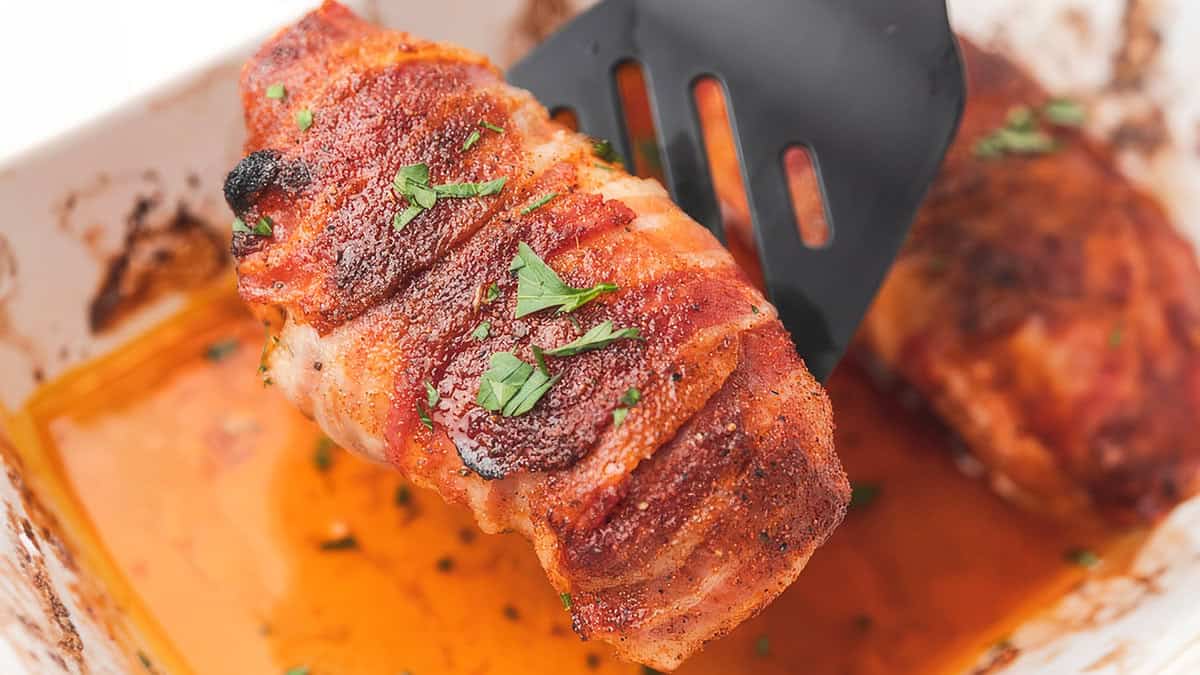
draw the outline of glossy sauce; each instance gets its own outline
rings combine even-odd
[[[230,292],[204,303],[111,356],[50,386],[31,406],[32,421],[83,515],[68,534],[104,553],[85,557],[131,593],[119,598],[151,639],[146,649],[163,665],[182,661],[197,673],[277,673],[304,664],[315,674],[545,673],[550,663],[555,673],[640,672],[640,667],[616,661],[603,645],[580,642],[526,541],[516,535],[481,535],[465,512],[405,483],[397,474],[334,449],[326,466],[319,453],[322,434],[255,374],[263,333]],[[680,673],[921,674],[959,671],[1004,637],[1020,618],[1062,593],[1089,572],[1063,558],[1074,547],[1104,550],[1102,532],[1059,527],[1006,505],[955,467],[945,430],[871,387],[860,370],[843,367],[830,384],[839,426],[837,447],[863,502],[867,484],[877,489],[874,499],[855,507],[827,545],[819,549],[797,583],[765,611],[689,661]],[[234,339],[237,345],[225,354],[205,355],[209,348]]]

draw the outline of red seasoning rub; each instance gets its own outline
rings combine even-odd
[[[1055,101],[1009,61],[965,44],[971,94],[960,137],[860,335],[868,353],[917,387],[991,470],[997,487],[1021,501],[1064,514],[1094,509],[1119,522],[1154,519],[1197,490],[1200,465],[1200,275],[1191,245],[1174,230],[1159,203],[1118,174],[1108,153],[1072,128],[1082,122],[1082,110],[1068,102]]]
[[[710,234],[683,214],[656,183],[631,177],[596,152],[593,141],[550,122],[545,109],[478,55],[367,25],[338,4],[329,3],[268,41],[243,71],[242,92],[248,125],[247,157],[230,173],[225,194],[236,215],[234,244],[241,294],[270,325],[263,375],[316,420],[338,444],[393,465],[414,481],[470,508],[485,531],[517,530],[529,538],[581,636],[608,641],[625,657],[667,670],[762,608],[790,584],[843,516],[850,490],[832,447],[832,419],[827,396],[799,359],[774,311]]]

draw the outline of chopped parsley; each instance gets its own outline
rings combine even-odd
[[[586,289],[569,287],[526,243],[521,242],[518,247],[518,251],[510,266],[510,271],[516,272],[518,276],[517,303],[515,317],[520,318],[550,308],[557,308],[558,313],[567,313],[575,310],[604,293],[615,291],[619,287],[609,283],[601,283]]]
[[[310,675],[312,670],[307,666],[297,666],[288,669],[283,675]]]
[[[153,671],[153,664],[148,655],[144,652],[138,649],[137,654],[139,661],[144,668],[148,670]]]
[[[273,223],[270,218],[266,216],[261,216],[253,228],[249,227],[241,218],[235,218],[232,224],[232,229],[234,233],[248,234],[260,236],[269,236],[273,234]]]
[[[860,509],[870,505],[878,498],[881,492],[881,488],[878,484],[870,483],[853,483],[852,490],[848,509]]]
[[[525,207],[521,211],[521,215],[526,215],[535,211],[545,205],[558,196],[558,193],[548,193]]]
[[[410,488],[406,485],[403,484],[396,487],[393,501],[396,506],[403,507],[409,506],[411,502],[411,493]]]
[[[560,379],[561,375],[548,376],[546,372],[523,361],[510,352],[498,352],[491,355],[489,369],[481,376],[477,402],[481,407],[494,412],[499,412],[505,417],[518,416],[529,412],[545,393]]]
[[[573,606],[573,602],[572,595],[568,592],[566,593],[560,593],[560,600],[563,606],[564,610],[570,611]]]
[[[342,536],[322,541],[319,545],[319,549],[323,551],[333,551],[354,550],[359,548],[359,543],[356,537],[352,534],[347,534]]]
[[[421,422],[426,428],[432,431],[434,427],[431,417],[428,411],[418,402],[415,406],[416,411]]]
[[[1080,567],[1089,568],[1096,566],[1100,563],[1100,558],[1096,553],[1088,549],[1082,548],[1075,548],[1066,552],[1065,559],[1069,562]]]
[[[532,345],[531,349],[534,355],[536,364],[540,372],[547,376],[551,375],[545,360],[545,353],[538,345]]]
[[[477,130],[473,130],[464,142],[462,146],[462,151],[467,151],[480,140],[481,136],[480,132]]]
[[[1057,126],[1070,127],[1081,127],[1086,121],[1087,115],[1084,107],[1078,102],[1062,98],[1057,98],[1049,101],[1043,106],[1041,111],[1046,120]]]
[[[331,468],[333,461],[333,451],[334,443],[329,437],[322,436],[317,442],[314,448],[313,457],[313,463],[319,472],[326,472]]]
[[[614,331],[612,321],[605,321],[587,331],[584,335],[569,343],[560,347],[545,351],[546,354],[555,357],[564,357],[576,355],[584,351],[600,349],[607,346],[620,339],[640,339],[640,331],[636,328],[626,328]]]
[[[427,403],[430,408],[432,408],[437,404],[440,399],[440,395],[436,388],[428,381],[423,382],[426,391],[427,399]]]
[[[393,226],[396,231],[401,231],[409,223],[419,215],[424,210],[416,204],[410,204],[402,211],[396,213],[393,220]]]
[[[770,655],[770,642],[768,636],[762,635],[755,641],[755,652],[758,657],[764,658]]]
[[[614,427],[618,427],[622,425],[626,418],[629,412],[629,408],[625,407],[617,407],[612,411],[613,423]]]
[[[266,90],[265,94],[268,99],[280,100],[284,98],[286,94],[285,86],[281,83],[276,83],[269,86]]]
[[[486,321],[482,321],[472,332],[470,336],[473,340],[480,341],[484,340],[489,336],[490,330],[490,322]]]
[[[231,338],[211,343],[205,350],[204,355],[206,359],[215,362],[220,362],[233,353],[239,346],[239,340],[235,338]]]
[[[624,405],[613,409],[613,423],[615,427],[621,426],[629,413],[629,409],[637,404],[641,399],[641,392],[636,388],[631,387],[620,397],[619,402]]]
[[[308,130],[311,126],[313,122],[313,112],[309,109],[305,108],[295,112],[295,122],[298,128],[303,132]]]
[[[1005,155],[1037,155],[1049,153],[1058,149],[1059,144],[1053,137],[1039,128],[1038,117],[1030,106],[1018,106],[1010,110],[1005,125],[979,140],[974,147],[974,154],[980,158],[996,158]],[[1054,105],[1049,104],[1042,109],[1042,114],[1053,123],[1060,126],[1070,126],[1055,120],[1067,121],[1071,114],[1070,109],[1061,103]]]
[[[486,288],[484,292],[484,302],[489,304],[494,301],[499,297],[499,290],[496,282],[491,282]]]
[[[622,162],[622,158],[616,151],[614,146],[610,141],[603,139],[593,139],[592,144],[593,154],[604,161],[614,163],[618,163]]]
[[[392,186],[396,193],[408,200],[407,207],[393,218],[393,226],[398,232],[424,211],[433,207],[439,198],[465,198],[489,196],[500,193],[508,179],[504,177],[484,182],[470,183],[450,183],[433,186],[430,182],[428,165],[422,163],[401,167],[394,178]]]
[[[485,120],[481,120],[479,123],[479,126],[488,130],[501,134],[505,133],[505,129],[502,127],[493,124]]]

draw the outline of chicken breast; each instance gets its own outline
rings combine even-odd
[[[1197,490],[1200,479],[1200,277],[1192,247],[1175,232],[1159,204],[1117,172],[1110,154],[1072,127],[1070,106],[1056,105],[1034,80],[1006,59],[962,40],[971,93],[960,133],[897,261],[859,334],[857,354],[911,384],[984,462],[998,491],[1030,507],[1073,518],[1096,512],[1120,524],[1154,519]],[[707,143],[733,252],[747,269],[754,270],[753,237],[733,146],[719,138]],[[720,127],[726,111],[718,89],[698,92],[700,115],[710,129]],[[788,163],[793,181],[804,181],[807,164]],[[799,203],[799,213],[817,213],[820,204]],[[811,195],[799,185],[793,194]]]
[[[1200,272],[1191,246],[1175,232],[1159,203],[1118,174],[1107,152],[1070,127],[1071,110],[1053,102],[1033,80],[1004,58],[967,46],[970,98],[960,135],[899,259],[862,329],[862,341],[871,356],[915,385],[991,470],[995,485],[1018,500],[1065,515],[1093,509],[1119,523],[1155,519],[1198,488],[1200,447]],[[1035,130],[1054,142],[1043,151],[996,136],[1024,126],[1031,111]],[[1035,133],[1021,132],[1035,146],[1042,142]]]
[[[237,217],[233,245],[242,297],[263,317],[271,334],[263,360],[263,374],[344,447],[394,466],[414,481],[470,508],[485,531],[516,530],[529,538],[581,636],[611,642],[622,656],[666,670],[763,607],[789,585],[844,515],[850,489],[832,447],[832,417],[826,394],[805,368],[773,310],[709,233],[686,217],[656,183],[634,178],[597,156],[592,141],[550,122],[546,110],[527,93],[509,86],[485,59],[460,49],[373,27],[333,2],[270,39],[246,65],[240,82],[248,132],[247,155],[229,175],[224,192]]]

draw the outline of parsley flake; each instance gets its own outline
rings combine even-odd
[[[428,381],[423,382],[426,391],[427,399],[427,403],[430,408],[432,408],[440,401],[440,395],[436,388]]]
[[[402,229],[423,211],[432,208],[439,198],[464,198],[490,196],[499,193],[507,181],[506,177],[478,183],[451,183],[434,186],[429,184],[429,168],[424,162],[401,167],[394,178],[392,186],[396,193],[408,200],[407,208],[395,215],[392,226],[398,231]]]
[[[237,233],[261,236],[270,236],[273,232],[273,223],[270,218],[266,216],[261,216],[253,228],[249,227],[241,218],[235,218],[232,224],[232,232]]]
[[[426,428],[432,431],[434,427],[433,422],[430,415],[422,405],[418,402],[415,406],[416,411],[421,422]]]
[[[482,321],[472,332],[470,336],[473,340],[480,341],[484,340],[489,336],[490,330],[490,322],[486,321]]]
[[[992,132],[978,141],[974,147],[974,153],[977,157],[986,159],[995,158],[1005,155],[1037,155],[1049,153],[1058,149],[1059,144],[1053,137],[1038,128],[1037,117],[1029,106],[1018,106],[1009,111],[1005,126]]]
[[[1042,114],[1052,125],[1067,127],[1079,127],[1085,124],[1087,116],[1086,111],[1080,103],[1068,99],[1056,98],[1047,102],[1041,109]]]
[[[623,405],[614,409],[612,414],[614,426],[617,427],[621,426],[629,413],[629,409],[637,404],[641,399],[641,392],[636,388],[631,387],[620,397],[619,401]]]
[[[237,338],[230,338],[212,343],[205,349],[204,355],[209,361],[220,362],[233,353],[238,347],[240,343]]]
[[[266,89],[265,96],[269,99],[277,100],[285,98],[286,93],[285,86],[281,83],[276,83],[271,85]]]
[[[477,130],[473,130],[464,142],[462,146],[462,151],[467,151],[480,140],[481,136],[480,132]]]
[[[1115,349],[1121,346],[1124,340],[1124,333],[1122,325],[1117,325],[1110,331],[1107,342],[1109,347]]]
[[[550,193],[541,197],[521,210],[521,215],[526,215],[542,207],[558,196],[558,193]]]
[[[564,610],[570,611],[573,606],[573,601],[572,596],[569,592],[567,593],[560,593],[560,600],[563,606]]]
[[[303,132],[308,130],[311,126],[313,122],[313,112],[309,109],[305,108],[295,112],[295,122],[298,128]]]
[[[622,425],[626,418],[629,412],[629,408],[625,407],[617,407],[612,411],[613,423],[614,427],[618,427]]]
[[[348,534],[343,536],[322,541],[319,545],[319,549],[323,551],[333,551],[354,550],[359,548],[359,543],[356,537],[352,534]]]
[[[333,461],[333,451],[334,443],[329,437],[322,436],[317,442],[314,448],[313,457],[313,462],[318,471],[325,472],[331,468]]]
[[[545,351],[548,355],[556,357],[564,357],[576,355],[584,351],[600,349],[607,346],[620,339],[641,339],[640,332],[638,328],[626,328],[614,331],[612,321],[605,321],[589,330],[584,335],[569,343],[560,347]]]
[[[479,126],[491,131],[502,134],[506,131],[504,128],[493,124],[485,120],[481,120],[479,123]]]
[[[593,150],[593,154],[604,161],[614,163],[618,163],[622,162],[622,158],[616,151],[612,142],[604,139],[593,139],[592,144]]]
[[[484,302],[489,304],[494,301],[499,297],[499,290],[496,282],[491,282],[486,288],[484,292]]]
[[[488,370],[481,376],[477,402],[481,407],[494,412],[499,412],[506,417],[518,416],[529,412],[545,393],[560,379],[561,375],[548,376],[545,372],[523,361],[510,352],[497,352],[491,356]]]
[[[518,276],[517,303],[515,317],[520,318],[550,308],[557,308],[557,312],[564,313],[572,312],[604,293],[615,291],[619,287],[610,283],[601,283],[586,289],[569,287],[526,243],[521,242],[518,247],[518,251],[510,266],[510,271],[516,272]]]
[[[757,640],[755,644],[755,652],[758,657],[764,658],[770,655],[770,646],[769,637],[765,635],[761,635]]]
[[[311,673],[309,666],[297,666],[288,669],[283,675],[310,675]]]
[[[1067,551],[1064,557],[1067,561],[1080,567],[1089,568],[1096,566],[1100,563],[1100,557],[1094,552],[1084,548],[1077,548]]]

